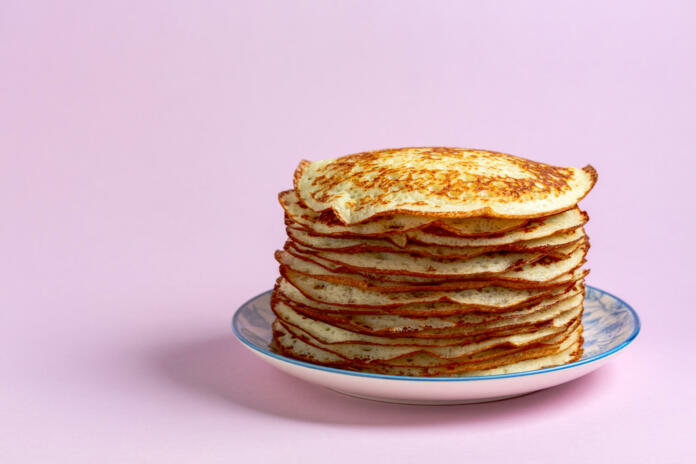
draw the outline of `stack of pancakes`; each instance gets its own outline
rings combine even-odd
[[[289,357],[333,367],[386,374],[423,376],[490,375],[537,369],[572,362],[582,356],[582,318],[586,270],[582,269],[589,246],[583,227],[589,217],[576,206],[595,184],[597,175],[591,165],[582,169],[555,167],[496,152],[455,148],[429,147],[373,151],[320,162],[302,162],[295,173],[294,189],[278,195],[285,214],[288,238],[283,250],[276,252],[281,274],[272,296],[272,308],[277,317],[274,323],[274,348]]]

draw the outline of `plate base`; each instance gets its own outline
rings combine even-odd
[[[391,398],[377,397],[346,392],[337,389],[327,388],[330,390],[340,394],[352,397],[357,398],[386,403],[410,405],[448,405],[485,403],[499,401],[528,395],[536,392],[536,391],[510,395],[496,397],[472,399],[446,400],[421,400],[402,398]]]
[[[282,356],[270,348],[273,338],[272,324],[276,317],[270,308],[271,290],[261,294],[245,303],[235,314],[233,321],[233,329],[236,336],[253,353],[287,374],[348,396],[388,403],[422,405],[472,404],[504,400],[560,385],[583,376],[599,368],[636,337],[640,328],[640,321],[634,310],[622,300],[597,288],[587,286],[583,318],[584,353],[581,359],[572,363],[531,371],[486,376],[438,377],[394,376],[344,370],[313,364]]]

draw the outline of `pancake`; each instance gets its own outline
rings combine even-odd
[[[540,329],[545,328],[555,327],[555,319],[562,317],[567,313],[574,317],[580,314],[582,310],[581,302],[574,305],[571,299],[550,306],[546,309],[521,318],[504,319],[490,323],[445,329],[424,329],[398,333],[383,331],[372,331],[364,328],[356,330],[355,326],[343,325],[333,320],[320,319],[295,310],[288,304],[277,299],[273,303],[278,316],[284,323],[296,326],[311,334],[312,332],[305,327],[307,321],[322,323],[340,329],[346,333],[352,333],[355,340],[362,340],[368,344],[393,344],[398,342],[403,345],[414,346],[442,346],[467,343],[484,340],[494,337],[525,334],[538,334]],[[334,335],[334,331],[323,334],[319,334],[319,338],[313,337],[324,343],[331,343],[320,336]],[[374,340],[391,340],[396,342],[391,343],[383,342],[378,343]],[[298,323],[298,315],[304,318]],[[363,339],[357,336],[368,338]]]
[[[365,367],[372,367],[387,366],[391,367],[440,368],[463,370],[476,370],[494,367],[507,363],[547,355],[561,350],[573,343],[582,332],[582,326],[577,322],[568,326],[565,330],[537,342],[520,345],[500,345],[485,349],[480,349],[466,355],[455,357],[444,357],[433,354],[424,349],[415,350],[411,353],[386,359],[368,359],[364,355],[361,359],[345,355],[338,351],[336,346],[328,346],[319,344],[292,326],[284,324],[279,320],[279,325],[292,337],[300,340],[308,345],[319,349],[324,352],[331,353],[356,366]],[[383,351],[383,347],[370,347],[372,353],[378,354]],[[341,348],[348,346],[343,344]]]
[[[354,318],[338,315],[325,314],[305,306],[298,305],[278,296],[274,301],[274,305],[283,305],[308,318],[323,322],[352,332],[383,337],[448,338],[455,336],[473,336],[546,323],[563,312],[573,309],[582,304],[583,295],[576,293],[568,298],[552,303],[532,312],[517,311],[512,313],[523,313],[518,316],[499,317],[476,324],[466,324],[456,320],[444,325],[440,318],[411,318],[389,315],[364,316],[356,323]]]
[[[336,159],[311,162],[302,160],[294,175],[294,187],[300,201],[309,208],[318,212],[331,210],[341,222],[347,225],[360,223],[381,215],[406,213],[415,217],[424,216],[446,217],[533,218],[546,216],[573,208],[590,190],[596,182],[597,174],[590,165],[583,169],[557,167],[501,153],[480,150],[444,147],[417,147],[374,151],[355,154]]]
[[[502,317],[517,311],[532,311],[541,306],[569,294],[583,286],[583,281],[572,282],[564,287],[549,290],[533,299],[527,304],[501,310],[493,311],[488,308],[482,311],[474,307],[465,306],[450,302],[416,303],[399,305],[368,307],[356,305],[352,306],[340,306],[313,300],[307,297],[296,287],[285,278],[281,277],[277,281],[275,290],[290,301],[322,312],[328,315],[344,315],[351,317],[377,315],[389,315],[419,318],[435,318],[450,317],[483,316],[489,318]]]
[[[432,258],[414,255],[381,252],[341,253],[321,251],[313,251],[296,244],[290,244],[297,250],[358,272],[369,273],[404,275],[426,277],[434,276],[443,277],[455,277],[484,275],[500,273],[514,269],[524,264],[531,263],[542,258],[544,253],[497,252],[485,255],[474,256],[467,259],[458,259]]]
[[[349,268],[345,266],[322,259],[317,256],[299,251],[291,242],[287,242],[285,249],[281,253],[286,252],[295,257],[307,263],[312,263],[335,275],[346,277],[362,278],[370,281],[374,281],[378,286],[380,282],[386,282],[410,284],[431,284],[456,281],[463,282],[462,277],[458,276],[443,276],[431,275],[426,277],[396,274],[378,274],[367,272],[358,268]],[[518,285],[509,284],[510,287],[535,287],[546,286],[541,282],[535,282],[531,285],[525,285],[521,283]],[[485,277],[477,276],[465,281],[482,280],[493,281],[497,280],[495,275]],[[560,276],[547,283],[552,286],[565,277]],[[326,272],[311,272],[310,270],[309,274],[321,274]],[[558,259],[563,259],[570,256],[561,255]],[[556,257],[549,254],[549,256]]]
[[[272,308],[283,324],[293,326],[307,334],[314,340],[324,345],[374,345],[394,347],[427,347],[429,351],[433,347],[469,346],[483,340],[497,339],[497,344],[508,343],[518,345],[536,340],[539,337],[556,333],[565,328],[582,313],[582,304],[565,304],[559,309],[548,309],[556,314],[540,323],[536,330],[529,330],[533,324],[512,324],[499,326],[489,325],[486,330],[479,330],[473,327],[440,330],[442,336],[434,338],[426,338],[398,337],[372,335],[350,331],[319,320],[310,318],[299,313],[280,300],[275,299]],[[519,338],[504,338],[510,336]]]
[[[517,229],[530,223],[532,221],[520,219],[507,219],[478,217],[470,218],[444,218],[440,219],[402,214],[383,216],[364,224],[357,224],[348,228],[333,215],[315,211],[305,206],[293,190],[280,192],[278,199],[286,214],[292,221],[318,233],[333,236],[340,236],[345,234],[369,236],[378,236],[422,228],[432,225],[440,228],[458,236],[467,237],[476,237],[502,233]]]
[[[272,293],[271,308],[275,315],[272,346],[281,354],[307,362],[349,370],[394,375],[431,376],[493,375],[547,367],[576,360],[582,355],[585,264],[590,242],[583,229],[589,218],[576,204],[592,189],[597,177],[593,168],[561,168],[489,151],[438,147],[396,149],[362,153],[333,160],[300,163],[294,177],[294,189],[279,193],[288,240],[275,254],[280,274]]]
[[[543,288],[539,289],[516,289],[501,287],[489,286],[478,289],[472,289],[441,291],[429,291],[394,293],[381,293],[369,291],[345,285],[322,281],[308,276],[303,275],[289,269],[281,268],[281,274],[291,285],[295,287],[306,297],[317,302],[343,307],[374,308],[380,309],[392,307],[399,307],[416,303],[433,303],[444,302],[457,304],[461,311],[470,310],[497,312],[502,312],[526,305],[542,299],[551,293],[552,289]]]
[[[385,274],[424,277],[476,278],[491,277],[499,278],[517,270],[514,280],[524,280],[526,276],[530,276],[529,280],[542,281],[553,279],[579,265],[584,258],[587,247],[580,244],[573,244],[563,248],[561,256],[568,256],[564,258],[546,258],[542,266],[531,266],[546,256],[542,253],[495,252],[482,255],[478,255],[468,259],[453,259],[431,258],[421,256],[379,252],[351,253],[342,253],[313,251],[291,242],[287,246],[303,256],[312,256],[322,261],[332,263],[351,272],[362,274]],[[548,271],[540,274],[542,267]]]
[[[332,367],[360,371],[374,372],[384,374],[414,376],[445,376],[458,374],[457,365],[448,368],[418,367],[397,367],[374,363],[368,364],[347,360],[335,354],[309,344],[291,334],[283,325],[276,321],[274,325],[274,338],[281,353],[307,362]],[[467,375],[474,376],[495,375],[543,368],[570,362],[579,359],[582,352],[582,337],[575,336],[561,346],[557,352],[544,356],[530,358],[520,361],[507,364],[501,362],[495,367],[467,372]]]
[[[476,247],[472,246],[455,247],[432,245],[422,245],[412,241],[403,246],[396,245],[387,238],[336,237],[317,235],[295,225],[287,226],[287,231],[289,239],[303,247],[318,251],[330,251],[346,253],[369,252],[386,252],[410,254],[438,258],[450,258],[467,259],[484,253],[496,251],[545,252],[563,247],[581,241],[585,236],[583,228],[576,228],[567,232],[563,232],[533,240],[515,242],[506,244]]]
[[[490,285],[513,288],[546,288],[562,286],[573,280],[577,280],[586,276],[586,271],[579,270],[579,266],[561,274],[557,278],[544,281],[529,281],[490,277],[483,279],[419,281],[377,279],[360,274],[340,271],[340,266],[331,268],[331,263],[326,267],[319,265],[322,261],[310,255],[294,254],[290,251],[278,250],[275,255],[276,259],[281,265],[300,274],[324,281],[336,283],[379,292],[402,292],[431,290],[439,291],[482,288]],[[560,270],[570,267],[573,263],[557,261],[551,265],[558,266],[564,266]]]
[[[371,315],[388,314],[409,317],[434,317],[457,316],[473,314],[502,315],[515,311],[527,310],[550,300],[571,292],[584,284],[582,280],[571,282],[562,287],[546,289],[536,292],[520,304],[501,308],[464,305],[447,301],[427,302],[419,302],[400,304],[392,304],[385,306],[370,306],[347,304],[333,304],[309,298],[297,287],[281,275],[276,284],[277,291],[290,300],[321,311],[327,313],[338,313],[352,316],[359,315]],[[288,275],[288,271],[281,268],[281,273]]]

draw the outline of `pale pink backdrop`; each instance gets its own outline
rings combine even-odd
[[[635,462],[694,462],[695,390],[694,357],[694,176],[696,12],[692,2],[597,1],[191,2],[4,2],[0,6],[0,302],[0,463],[413,462]],[[514,400],[473,406],[409,407],[350,399],[298,381],[262,364],[233,339],[228,323],[239,304],[272,286],[277,270],[271,253],[283,243],[284,231],[275,193],[290,186],[291,174],[300,158],[320,159],[372,148],[412,145],[449,145],[491,148],[561,165],[595,165],[601,180],[583,205],[591,215],[590,283],[624,297],[642,315],[644,330],[634,345],[602,370],[568,385]]]

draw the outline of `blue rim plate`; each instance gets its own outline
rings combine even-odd
[[[631,343],[638,335],[641,325],[638,314],[628,303],[608,292],[591,286],[586,286],[585,308],[583,318],[585,344],[583,357],[576,362],[544,369],[506,374],[485,376],[432,377],[400,376],[358,372],[322,366],[286,357],[272,351],[269,347],[272,337],[271,325],[275,317],[270,308],[271,290],[262,293],[245,302],[235,313],[232,320],[232,329],[237,338],[246,346],[257,353],[285,363],[330,373],[375,379],[384,379],[401,381],[454,382],[466,382],[523,377],[570,369],[604,359],[619,351]]]

